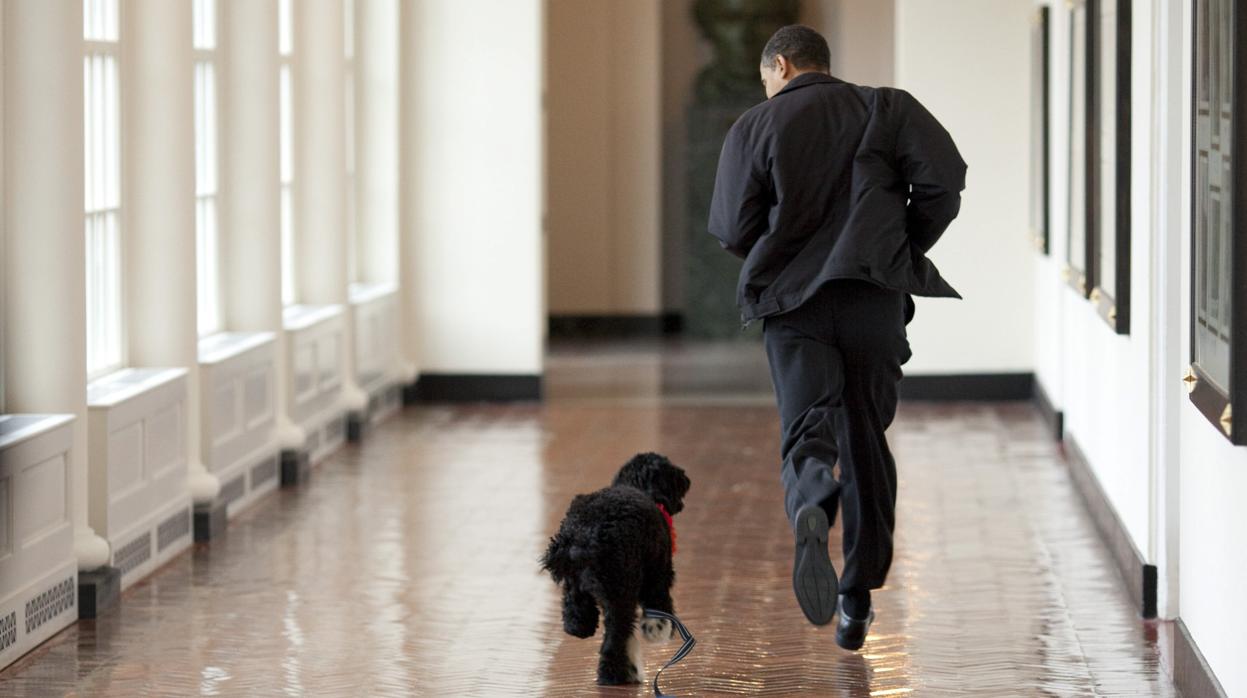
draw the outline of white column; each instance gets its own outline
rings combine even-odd
[[[402,21],[403,145],[404,256],[407,309],[403,322],[416,328],[421,368],[431,372],[492,375],[541,375],[543,368],[545,328],[544,277],[544,2],[540,0],[456,0],[452,2],[406,2]]]
[[[278,26],[276,0],[223,0],[220,108],[222,222],[222,281],[227,328],[238,331],[265,331],[275,333],[278,343],[277,396],[286,396],[287,357],[282,321],[279,162]],[[307,434],[289,419],[285,398],[277,400],[277,430],[281,448],[301,449]]]
[[[349,274],[346,235],[345,187],[346,183],[343,0],[300,0],[293,4],[294,47],[293,96],[295,120],[294,151],[297,182],[294,193],[297,248],[296,260],[299,302],[319,305],[340,304],[345,308],[347,327],[354,327],[348,292]],[[343,376],[343,400],[345,409],[360,410],[367,406],[367,397],[357,385],[354,368],[354,341],[347,340],[340,353]]]
[[[361,242],[359,256],[362,275],[365,281],[392,283],[398,281],[398,180],[399,134],[398,33],[399,13],[397,0],[356,0],[356,93],[357,237]]]
[[[415,205],[415,194],[420,187],[419,136],[420,121],[415,121],[420,112],[420,72],[414,63],[421,57],[413,41],[420,31],[420,14],[414,0],[402,0],[398,14],[399,37],[398,48],[398,267],[399,351],[399,360],[403,360],[402,373],[410,384],[420,375],[419,362],[420,333],[418,288],[415,275],[419,265],[416,242],[419,226],[419,213]]]
[[[420,33],[420,14],[414,0],[401,0],[398,20],[400,39],[398,48],[399,126],[398,197],[399,202],[397,279],[399,286],[400,348],[401,372],[408,384],[414,382],[419,374],[419,343],[421,319],[419,315],[417,243],[419,220],[416,200],[421,181],[418,146],[420,79],[416,63],[421,56],[411,40]]]
[[[125,209],[127,213],[126,256],[127,333],[130,364],[138,366],[180,366],[188,368],[186,415],[188,486],[195,503],[210,503],[219,492],[219,481],[203,465],[200,454],[200,439],[196,283],[194,122],[191,83],[193,73],[191,3],[162,0],[128,0],[125,13],[127,50],[123,82],[127,96],[124,143],[126,162]]]
[[[34,0],[3,0],[4,26],[5,184],[4,228],[8,242],[3,273],[7,301],[4,356],[8,410],[16,412],[68,413],[77,416],[70,459],[75,550],[80,570],[91,570],[108,563],[110,546],[88,526],[88,470],[86,440],[86,325],[85,288],[83,82],[83,23],[81,2]]]

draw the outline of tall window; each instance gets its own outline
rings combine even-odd
[[[294,211],[292,191],[294,179],[293,132],[293,102],[291,64],[294,50],[294,39],[292,9],[292,0],[279,0],[279,43],[280,65],[279,71],[280,126],[280,202],[281,232],[282,300],[284,306],[295,302],[296,288],[294,257],[295,238],[294,233]]]
[[[120,25],[118,0],[84,0],[84,167],[87,321],[87,368],[89,377],[95,377],[121,366],[124,360],[122,334],[121,189],[120,154],[121,150],[119,60]]]
[[[356,143],[356,75],[354,30],[355,26],[355,0],[344,0],[344,57],[345,75],[344,80],[345,110],[345,226],[349,282],[359,282],[358,263],[357,236]]]
[[[1068,201],[1066,279],[1080,295],[1087,296],[1090,290],[1087,283],[1087,225],[1086,174],[1088,158],[1086,119],[1088,105],[1087,94],[1087,11],[1086,0],[1074,0],[1068,7],[1068,17],[1070,41],[1068,134]]]
[[[1231,386],[1231,242],[1234,223],[1232,160],[1234,105],[1233,99],[1234,57],[1231,31],[1233,27],[1233,3],[1228,0],[1200,0],[1196,15],[1195,145],[1194,238],[1194,360],[1207,380],[1227,395]]]
[[[216,0],[193,0],[193,21],[195,125],[197,274],[198,326],[200,337],[222,330],[220,274],[220,249],[218,215],[218,116],[216,68],[217,32]]]
[[[1247,71],[1242,70],[1244,39],[1247,35],[1247,0],[1199,0],[1195,2],[1192,111],[1192,137],[1191,362],[1186,378],[1194,406],[1236,445],[1247,445],[1247,348],[1247,304],[1243,302],[1243,282],[1247,277],[1247,218],[1242,212],[1247,199],[1247,160],[1238,150],[1247,139],[1247,126],[1243,118],[1247,105]]]

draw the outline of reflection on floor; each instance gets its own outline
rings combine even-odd
[[[901,474],[897,559],[888,587],[876,595],[879,620],[861,654],[835,648],[830,630],[806,624],[790,591],[791,543],[777,485],[775,414],[756,382],[726,390],[752,399],[717,400],[642,386],[626,378],[654,370],[653,352],[638,349],[633,360],[603,362],[581,352],[557,354],[550,367],[551,399],[544,405],[437,407],[410,409],[372,434],[363,447],[344,449],[320,466],[303,490],[278,493],[232,524],[227,537],[183,556],[126,594],[120,609],[94,622],[82,622],[0,674],[0,695],[266,695],[643,696],[643,687],[599,689],[593,685],[597,639],[582,641],[561,635],[556,588],[537,571],[536,560],[572,495],[604,486],[620,463],[637,450],[661,450],[688,469],[694,483],[678,526],[676,609],[700,641],[692,656],[664,675],[664,689],[677,695],[873,696],[1174,695],[1161,664],[1168,628],[1139,621],[1040,421],[1027,405],[903,405],[892,436]],[[591,386],[615,383],[620,399],[587,399]],[[646,647],[651,672],[677,645]],[[714,356],[715,349],[685,348],[686,355]],[[683,362],[679,352],[658,365]]]

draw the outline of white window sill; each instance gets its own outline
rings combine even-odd
[[[221,332],[200,339],[198,345],[198,360],[201,365],[214,365],[222,363],[249,351],[273,342],[276,336],[270,332]]]
[[[70,415],[21,414],[17,415],[0,415],[0,450],[7,449],[51,431],[73,421],[74,417]]]
[[[285,307],[283,311],[283,326],[286,331],[298,331],[303,330],[330,319],[340,316],[343,312],[343,307],[339,305],[308,305],[296,304]]]
[[[128,400],[185,376],[188,371],[184,368],[132,368],[115,371],[87,384],[87,401],[88,407],[93,409],[114,407]]]
[[[349,293],[350,303],[355,306],[365,304],[396,293],[398,289],[397,285],[390,283],[372,283],[356,282],[349,285]]]

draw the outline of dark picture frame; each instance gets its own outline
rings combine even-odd
[[[1031,165],[1030,235],[1036,250],[1047,256],[1051,251],[1051,194],[1050,190],[1051,162],[1050,148],[1051,62],[1051,9],[1045,5],[1037,8],[1032,28]]]
[[[1235,67],[1247,45],[1247,0],[1196,0],[1193,4],[1191,208],[1190,366],[1185,377],[1192,403],[1205,418],[1235,445],[1247,445],[1247,426],[1237,424],[1233,418],[1247,409],[1247,301],[1247,266],[1247,216],[1238,214],[1247,200],[1243,186],[1247,181],[1247,159],[1235,152],[1247,139],[1247,70]]]
[[[1087,153],[1087,256],[1088,296],[1100,316],[1117,334],[1128,334],[1130,326],[1132,116],[1131,112],[1132,4],[1131,0],[1087,0]]]

